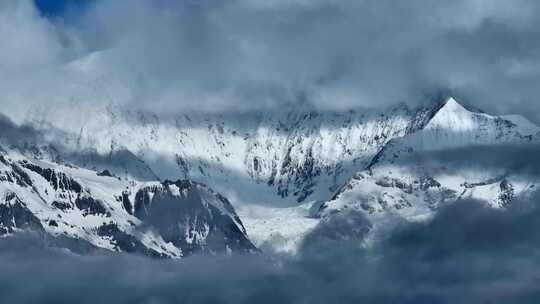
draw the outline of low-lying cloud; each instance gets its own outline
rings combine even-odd
[[[540,296],[538,285],[539,274],[540,211],[537,197],[527,202],[516,202],[506,210],[488,208],[483,202],[464,201],[445,207],[430,221],[417,223],[402,222],[387,235],[379,236],[371,247],[362,247],[362,242],[372,225],[359,213],[341,215],[336,221],[325,221],[307,238],[298,256],[288,257],[267,255],[220,257],[194,257],[178,261],[165,261],[122,255],[75,256],[37,246],[34,238],[26,236],[5,239],[0,242],[0,301],[7,303],[48,303],[67,302],[88,303],[103,302],[126,303],[374,303],[537,303]],[[355,231],[344,229],[347,225]]]
[[[417,151],[410,155],[404,155],[398,161],[400,166],[414,170],[420,170],[434,174],[440,173],[449,174],[458,174],[466,172],[473,172],[492,173],[496,175],[505,175],[510,174],[518,176],[536,178],[540,175],[540,161],[538,157],[540,154],[540,145],[533,143],[528,143],[524,144],[484,145],[476,145],[447,149],[440,151]]]
[[[324,109],[338,110],[353,107],[375,107],[403,101],[414,105],[426,94],[446,89],[488,111],[507,113],[520,112],[538,121],[538,87],[540,58],[539,23],[540,4],[536,1],[522,0],[512,2],[504,1],[461,0],[442,3],[420,0],[397,3],[393,1],[268,1],[246,0],[222,1],[138,1],[134,3],[106,0],[99,0],[62,15],[48,18],[41,15],[30,0],[7,0],[0,5],[0,38],[4,47],[0,51],[0,78],[3,110],[23,118],[28,108],[77,107],[117,104],[160,112],[195,110],[219,112],[271,108],[303,102]]]

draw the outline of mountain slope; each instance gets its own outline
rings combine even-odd
[[[39,233],[51,242],[78,252],[85,252],[101,249],[135,253],[159,257],[170,257],[177,258],[197,253],[253,252],[257,250],[248,239],[243,225],[227,199],[203,185],[184,180],[175,182],[142,182],[117,178],[107,171],[100,172],[29,158],[16,151],[3,149],[0,153],[0,235],[8,235],[21,230],[30,230]]]
[[[26,156],[62,164],[72,163],[96,171],[109,170],[124,182],[132,180],[150,181],[183,178],[207,184],[229,198],[238,207],[250,235],[258,246],[270,241],[282,244],[288,251],[301,241],[303,235],[317,224],[318,220],[310,217],[313,210],[317,217],[326,216],[344,208],[354,208],[373,215],[394,213],[412,218],[427,217],[441,204],[468,197],[486,199],[496,206],[504,206],[523,193],[529,193],[535,184],[534,177],[513,170],[511,163],[499,168],[493,164],[476,167],[463,163],[468,154],[477,156],[469,160],[474,166],[490,149],[520,145],[532,145],[539,140],[538,127],[518,116],[498,117],[468,110],[453,99],[435,99],[413,110],[402,104],[383,111],[351,111],[344,113],[319,112],[305,105],[292,110],[264,113],[227,113],[219,115],[195,113],[161,116],[114,107],[94,108],[80,117],[78,111],[69,118],[58,120],[36,113],[29,114],[32,129],[39,134],[34,141],[14,143]],[[454,172],[447,168],[460,168]]]
[[[40,112],[28,114],[33,126],[44,132],[54,129],[65,130],[61,141],[54,143],[54,147],[62,146],[68,155],[94,155],[94,157],[79,158],[76,164],[98,170],[105,168],[97,160],[99,156],[119,155],[120,151],[131,155],[140,161],[143,168],[132,170],[124,169],[135,165],[119,165],[111,169],[116,175],[133,177],[151,181],[153,176],[163,179],[187,178],[207,184],[237,201],[278,206],[291,206],[303,202],[326,200],[357,171],[363,169],[389,140],[409,134],[424,126],[436,110],[437,105],[412,109],[400,104],[386,111],[364,110],[351,111],[344,113],[320,112],[308,106],[301,106],[296,109],[279,112],[234,114],[230,113],[221,115],[194,113],[165,117],[113,107],[94,109],[89,118],[56,120]]]
[[[421,130],[401,138],[393,140],[377,155],[366,169],[359,172],[329,201],[323,204],[318,211],[318,216],[325,216],[344,209],[356,209],[376,217],[387,214],[397,214],[411,219],[428,217],[439,206],[465,198],[485,200],[493,207],[505,207],[517,198],[528,195],[535,190],[540,181],[533,162],[526,163],[529,157],[537,152],[540,128],[515,116],[510,120],[503,117],[492,116],[467,110],[451,97],[445,104]],[[518,159],[522,155],[524,163]]]

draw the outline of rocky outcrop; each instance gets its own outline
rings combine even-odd
[[[213,254],[236,253],[250,253],[258,251],[248,238],[242,223],[227,199],[204,185],[186,180],[171,182],[141,182],[130,179],[123,179],[72,166],[31,159],[17,151],[4,149],[0,157],[0,235],[9,235],[22,231],[31,231],[37,233],[51,245],[63,247],[81,253],[103,250],[141,254],[156,257],[185,257],[196,253]]]

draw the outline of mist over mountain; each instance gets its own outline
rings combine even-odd
[[[23,118],[29,106],[93,108],[97,104],[117,104],[165,113],[190,110],[220,112],[278,108],[306,102],[320,109],[340,110],[358,107],[382,107],[401,102],[416,104],[424,96],[440,90],[451,90],[454,95],[494,114],[518,113],[538,122],[537,96],[538,32],[537,14],[540,6],[534,1],[522,0],[517,2],[465,0],[436,5],[428,1],[410,1],[406,4],[397,4],[392,1],[254,1],[248,0],[222,1],[140,1],[135,4],[104,0],[86,1],[83,6],[76,1],[67,1],[63,13],[52,14],[42,10],[55,1],[43,1],[38,10],[30,0],[4,2],[0,9],[2,28],[0,34],[5,46],[0,54],[3,103],[8,110]]]
[[[540,185],[540,108],[537,99],[539,6],[535,1],[462,0],[436,4],[430,1],[262,1],[246,0],[218,1],[6,0],[0,6],[0,204],[0,302],[11,303],[457,303],[538,303],[538,192]]]
[[[351,303],[366,301],[373,303],[403,302],[408,303],[476,303],[486,301],[492,303],[536,303],[538,296],[537,276],[538,268],[538,216],[537,199],[503,211],[486,208],[481,202],[465,201],[447,207],[427,223],[402,223],[370,250],[356,246],[351,241],[364,239],[365,233],[349,233],[353,231],[368,231],[369,227],[362,215],[352,216],[356,220],[330,222],[313,231],[297,258],[253,256],[237,256],[222,258],[192,258],[178,262],[150,260],[134,256],[77,256],[49,249],[42,249],[32,236],[22,236],[1,242],[1,300],[22,303],[53,303],[59,301],[76,301],[82,303],[106,302],[169,303],[181,301],[191,303],[251,303],[273,303],[277,301],[289,303],[327,303],[333,301]],[[17,282],[24,280],[24,286]]]

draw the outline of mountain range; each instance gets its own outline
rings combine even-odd
[[[438,96],[413,108],[402,104],[382,110],[359,109],[343,112],[321,111],[307,105],[281,111],[238,113],[188,113],[165,115],[126,109],[113,104],[66,116],[54,111],[30,111],[24,121],[13,122],[6,116],[0,121],[0,233],[6,237],[20,230],[30,230],[42,236],[49,244],[81,253],[103,250],[135,253],[157,257],[178,258],[194,254],[255,253],[261,250],[295,251],[304,235],[320,223],[348,210],[360,211],[374,222],[374,227],[396,218],[419,222],[433,215],[440,207],[464,198],[484,200],[493,208],[503,208],[534,191],[538,184],[538,174],[525,162],[503,163],[505,150],[535,149],[540,139],[540,128],[519,115],[493,116],[462,105],[452,97]]]

